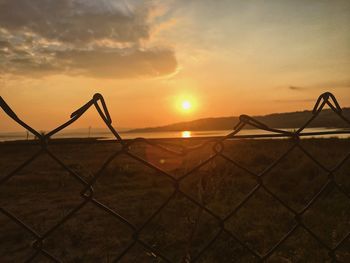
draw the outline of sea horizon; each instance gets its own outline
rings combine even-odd
[[[227,130],[194,130],[172,131],[161,131],[135,132],[126,130],[118,132],[122,139],[130,139],[141,138],[156,139],[179,138],[208,137],[214,137],[225,136],[234,131],[232,130],[225,129]],[[106,128],[97,128],[89,130],[77,129],[65,130],[50,137],[53,139],[81,139],[88,138],[100,140],[111,140],[115,139],[112,133]],[[350,134],[350,130],[346,128],[315,127],[313,128],[306,128],[302,131],[305,133],[330,132],[348,131],[349,133],[345,133],[336,135],[332,134],[317,135],[317,138],[328,138],[332,137],[343,138],[350,138]],[[0,142],[30,140],[36,139],[34,135],[25,131],[18,131],[14,132],[0,132]],[[242,129],[237,135],[255,135],[274,134],[271,132],[259,129]],[[298,128],[279,128],[286,131],[294,131]]]

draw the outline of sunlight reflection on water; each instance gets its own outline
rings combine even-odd
[[[181,137],[184,138],[188,138],[193,137],[191,135],[191,131],[182,131],[181,133]]]
[[[124,139],[132,139],[140,137],[152,139],[153,138],[189,138],[200,137],[221,136],[225,136],[231,133],[233,130],[210,130],[206,131],[170,131],[148,132],[120,132],[121,137]],[[90,133],[88,129],[82,129],[78,130],[67,130],[54,135],[52,138],[62,138],[60,139],[69,138],[97,138],[100,140],[114,140],[115,138],[111,132],[106,129],[92,129]],[[329,138],[333,137],[340,138],[350,138],[350,129],[346,128],[324,128],[305,128],[303,132],[307,133],[318,132],[335,132],[340,131],[345,132],[340,134],[327,134],[315,136],[306,136],[302,138],[308,138],[312,137],[319,138]],[[27,136],[25,131],[20,132],[0,132],[0,142],[5,141],[26,140]],[[256,129],[243,129],[236,135],[250,135],[273,134],[272,132]],[[33,140],[34,136],[30,133],[28,140]],[[292,131],[296,129],[285,129],[283,130]]]

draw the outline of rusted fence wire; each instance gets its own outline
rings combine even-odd
[[[331,262],[342,262],[337,255],[338,249],[350,239],[350,232],[344,234],[343,238],[333,246],[326,243],[303,221],[303,216],[329,187],[333,187],[343,194],[350,200],[350,194],[335,179],[334,175],[350,157],[350,150],[343,159],[336,166],[331,169],[319,162],[311,153],[306,150],[300,142],[302,137],[307,136],[350,134],[350,130],[335,131],[307,132],[303,131],[318,116],[326,105],[350,127],[350,120],[345,117],[341,108],[333,94],[324,92],[318,99],[312,112],[312,117],[298,129],[293,132],[269,127],[257,120],[246,115],[241,115],[238,123],[230,134],[222,137],[208,138],[206,142],[192,146],[186,146],[182,145],[176,148],[168,147],[155,141],[142,138],[127,140],[122,139],[112,125],[112,120],[102,95],[96,93],[92,99],[76,111],[72,113],[68,121],[46,134],[42,134],[22,121],[6,102],[0,96],[0,107],[10,118],[36,137],[40,149],[11,172],[0,178],[0,186],[6,187],[6,184],[22,170],[42,154],[46,154],[81,185],[80,202],[46,231],[39,233],[30,225],[17,215],[4,207],[0,207],[0,212],[9,220],[15,223],[33,237],[32,254],[25,262],[34,262],[41,256],[54,262],[61,262],[60,258],[48,251],[44,242],[61,228],[60,227],[73,218],[86,204],[91,204],[117,219],[133,233],[132,238],[128,244],[118,256],[109,260],[115,262],[121,261],[134,246],[140,246],[151,253],[153,257],[166,262],[173,262],[166,254],[139,237],[145,228],[149,227],[151,221],[161,213],[177,195],[181,194],[186,200],[198,208],[196,215],[192,223],[193,227],[190,234],[181,261],[186,262],[196,262],[202,257],[204,253],[214,245],[221,234],[228,235],[247,251],[259,262],[266,262],[297,230],[302,229],[324,249],[328,251],[328,257]],[[107,166],[116,158],[122,154],[128,156],[141,165],[153,170],[167,178],[172,184],[173,190],[163,203],[149,216],[143,220],[141,225],[136,226],[118,212],[97,199],[95,195],[94,187],[103,174]],[[115,137],[116,141],[122,145],[121,149],[113,153],[103,164],[97,172],[87,179],[73,169],[49,149],[50,138],[75,122],[91,107],[95,107],[99,115],[108,128]],[[244,207],[257,191],[262,189],[294,216],[294,223],[290,228],[273,246],[263,253],[258,252],[234,233],[227,228],[227,222]],[[214,160],[218,156],[255,178],[255,185],[248,194],[223,217],[211,209],[206,205],[205,188],[205,182],[201,181],[202,187],[199,201],[182,189],[182,182],[201,168]],[[322,170],[327,173],[328,179],[303,208],[298,210],[292,207],[265,184],[265,175],[280,163],[295,148],[299,149]],[[284,153],[261,172],[257,173],[237,162],[230,156],[224,152],[224,142],[228,140],[240,139],[242,138],[288,138],[293,143]],[[167,171],[130,151],[131,146],[140,141],[176,156],[184,156],[204,146],[209,142],[213,143],[212,154],[200,163],[180,176],[175,177]],[[190,252],[194,234],[201,218],[203,213],[209,214],[216,220],[218,227],[216,232],[202,247],[198,253],[192,254]],[[240,135],[240,131],[248,125],[271,133],[270,134],[250,135]]]

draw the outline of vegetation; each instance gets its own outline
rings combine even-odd
[[[145,225],[146,220],[175,192],[173,180],[156,170],[147,166],[125,154],[119,155],[101,171],[101,175],[94,185],[94,198],[125,218],[137,228],[143,227],[137,238],[176,263],[195,258],[220,231],[220,222],[212,215],[190,201],[189,197],[208,208],[221,219],[227,218],[224,225],[227,230],[220,233],[213,244],[200,255],[199,262],[258,262],[252,253],[233,238],[229,232],[239,238],[246,246],[260,254],[266,254],[296,223],[294,215],[268,193],[266,188],[275,194],[287,205],[297,211],[301,211],[313,198],[328,180],[328,173],[306,155],[300,148],[296,147],[274,167],[266,173],[263,172],[295,143],[288,140],[239,140],[225,142],[222,154],[250,171],[246,171],[221,156],[216,157],[195,171],[191,170],[213,154],[213,142],[178,157],[141,141],[131,144],[130,152],[167,172],[174,178],[179,178],[190,171],[194,171],[180,182],[180,189],[162,211]],[[84,201],[80,194],[84,186],[48,155],[42,154],[12,178],[0,186],[0,206],[14,214],[38,233],[43,234]],[[134,230],[126,224],[99,207],[89,202],[71,218],[48,236],[42,246],[50,253],[64,262],[110,262],[132,243]],[[334,178],[345,194],[331,184],[302,216],[302,222],[314,232],[327,246],[334,247],[350,232],[350,201],[346,195],[350,195],[350,158],[334,173]],[[90,180],[100,169],[109,156],[122,148],[118,143],[87,141],[68,141],[51,141],[48,149],[72,170],[86,180]],[[329,262],[328,251],[305,230],[300,227],[276,249],[266,262]],[[30,233],[0,212],[0,262],[21,262],[33,255],[32,243],[35,239]],[[335,168],[350,152],[350,139],[304,139],[299,144],[328,169]],[[24,143],[0,143],[0,180],[12,171],[39,149],[36,141]],[[161,258],[136,242],[120,262],[162,262]],[[260,187],[244,205],[233,216],[228,216],[258,184],[254,174],[263,174],[264,188]],[[350,262],[350,239],[335,251],[339,262]],[[178,139],[172,149],[180,150],[182,146],[191,147],[201,141]],[[48,262],[44,256],[37,256],[37,262]],[[157,141],[164,145],[169,142]]]
[[[154,127],[131,130],[130,132],[148,132],[171,131],[182,131],[187,130],[192,131],[215,130],[231,130],[235,124],[239,123],[239,117],[235,116],[227,117],[205,118],[192,121],[177,123],[159,127]],[[255,119],[273,128],[289,128],[301,127],[308,119],[312,117],[312,111],[305,110],[305,111],[282,113],[278,113],[260,116],[254,116]],[[342,128],[348,127],[342,119],[334,117],[334,112],[330,109],[325,109],[320,114],[313,122],[308,125],[309,128],[321,127]],[[343,116],[349,119],[350,117],[350,108],[343,108]],[[247,126],[245,128],[253,128],[255,127]]]

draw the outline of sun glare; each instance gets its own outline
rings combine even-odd
[[[184,100],[183,102],[182,100],[182,105],[181,105],[183,110],[187,111],[191,109],[192,106],[190,101],[186,100]]]
[[[193,94],[186,94],[180,95],[179,93],[174,99],[174,109],[176,109],[177,113],[179,113],[189,116],[191,116],[197,111],[198,107],[198,97]]]

